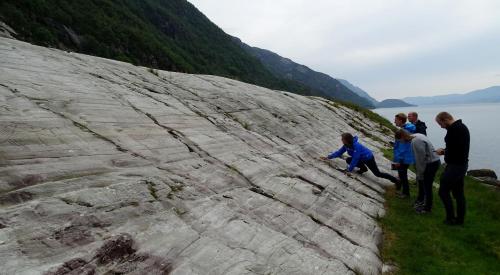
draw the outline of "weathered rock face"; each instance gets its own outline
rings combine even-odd
[[[379,131],[381,126],[365,120],[360,114],[318,98],[310,98],[266,89],[220,77],[152,71],[124,63],[34,46],[11,39],[0,38],[0,265],[6,274],[102,274],[110,271],[122,274],[247,274],[320,274],[379,273],[382,267],[378,246],[381,240],[381,231],[375,219],[384,214],[383,186],[390,183],[369,175],[348,177],[338,170],[345,167],[343,161],[321,162],[317,158],[340,146],[339,134],[346,131],[356,132],[351,126],[368,129],[374,139],[360,135],[362,141],[377,152],[377,160],[386,171],[389,165],[376,148],[380,139],[387,140]]]

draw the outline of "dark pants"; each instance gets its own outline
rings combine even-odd
[[[398,179],[391,175],[387,173],[384,173],[380,171],[377,165],[374,157],[372,157],[372,158],[366,161],[359,161],[357,165],[355,165],[363,171],[367,171],[368,169],[377,177],[387,179],[394,183],[398,184]],[[353,158],[349,157],[346,160],[347,163],[350,164]]]
[[[418,181],[418,192],[417,201],[424,202],[424,209],[428,211],[432,210],[433,196],[432,187],[434,180],[436,174],[441,164],[440,160],[427,164],[425,168],[424,174],[424,178]]]
[[[402,194],[409,195],[410,193],[409,189],[408,172],[409,164],[400,163],[400,165],[398,169],[399,183],[396,184],[396,188],[398,191],[402,189]]]
[[[466,209],[466,202],[464,194],[464,178],[468,168],[467,164],[458,165],[454,164],[448,164],[445,169],[441,177],[440,182],[439,195],[444,205],[446,212],[446,218],[449,222],[455,219],[459,223],[463,223],[464,221]],[[451,192],[456,201],[456,205],[457,209],[456,216],[455,215],[453,203],[450,193]]]

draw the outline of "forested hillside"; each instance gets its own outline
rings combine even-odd
[[[80,0],[69,1],[48,0],[4,0],[0,5],[0,18],[18,33],[18,38],[39,45],[55,47],[162,69],[184,72],[218,75],[277,89],[285,89],[307,95],[307,89],[298,84],[276,78],[257,60],[245,52],[226,34],[187,1],[183,0]]]

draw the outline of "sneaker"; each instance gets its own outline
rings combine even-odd
[[[444,224],[452,226],[457,224],[456,220],[454,219],[448,220],[450,219],[445,219],[447,220],[444,220],[443,224],[444,222]]]
[[[397,195],[398,198],[404,199],[409,198],[409,194],[399,193]]]
[[[424,202],[422,201],[417,201],[413,204],[413,208],[416,209],[420,208],[424,206]]]
[[[431,210],[428,210],[423,207],[416,209],[416,213],[419,214],[426,214],[431,213]]]
[[[367,168],[363,169],[360,169],[356,172],[360,175],[361,175],[369,170],[365,169]]]

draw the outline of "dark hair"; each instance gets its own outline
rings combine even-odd
[[[404,123],[408,122],[407,121],[407,117],[406,114],[402,113],[399,113],[395,115],[395,117],[402,121]]]
[[[343,140],[350,145],[353,145],[354,139],[352,135],[353,134],[348,133],[344,133],[341,135],[342,139]]]
[[[396,131],[395,135],[395,139],[398,140],[402,139],[406,140],[410,140],[411,138],[411,134],[407,131],[403,129],[400,129]]]

